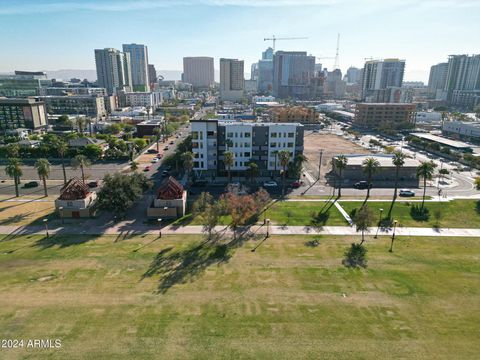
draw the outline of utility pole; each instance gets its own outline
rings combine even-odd
[[[321,168],[323,153],[323,149],[321,149],[320,152],[319,164],[318,175],[318,181],[320,181]]]

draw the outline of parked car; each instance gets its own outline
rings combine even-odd
[[[160,160],[156,157],[152,159],[151,162],[152,163],[156,163]]]
[[[169,172],[165,170],[161,173],[162,178],[163,177],[167,177],[169,174]]]
[[[169,144],[171,145],[175,144],[174,143],[173,139],[172,142],[171,140]]]
[[[300,180],[301,181],[295,181],[291,183],[290,182],[290,187],[294,188],[298,188],[304,185],[304,182]]]
[[[399,196],[406,197],[411,197],[415,196],[415,192],[409,189],[400,189],[399,194]]]
[[[99,185],[99,181],[97,180],[93,180],[95,181],[91,181],[87,183],[87,186],[90,188],[94,188],[98,186]]]
[[[146,166],[143,171],[146,172],[150,171],[151,169],[151,167],[150,166]]]
[[[166,151],[169,150],[169,146],[168,145],[164,147],[165,152]]]
[[[40,184],[36,181],[33,181],[25,183],[23,187],[26,188],[32,188],[40,186],[38,185]]]
[[[367,181],[360,181],[356,183],[352,186],[356,189],[361,189],[359,190],[367,189],[369,186],[369,185]],[[372,189],[372,184],[370,184],[370,189],[371,187]]]
[[[155,154],[159,152],[158,151],[154,149],[149,149],[148,148],[147,153],[151,154]]]
[[[163,155],[162,153],[158,153],[156,157],[156,158],[160,159],[164,156]]]
[[[278,186],[277,182],[273,181],[267,181],[263,183],[263,186],[266,187],[276,187]]]

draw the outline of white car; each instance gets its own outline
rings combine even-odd
[[[157,158],[153,158],[151,161],[151,163],[156,163],[160,160]]]
[[[276,187],[278,186],[277,182],[273,181],[267,181],[263,183],[263,186],[266,187]]]
[[[400,189],[399,194],[400,196],[405,197],[413,197],[415,196],[415,192],[409,189]]]

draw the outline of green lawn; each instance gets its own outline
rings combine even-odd
[[[388,252],[389,238],[368,239],[369,268],[365,270],[348,270],[341,265],[342,254],[352,239],[343,237],[299,236],[274,236],[262,243],[255,252],[249,251],[261,242],[257,239],[226,246],[220,244],[202,245],[198,236],[165,236],[160,239],[150,236],[138,236],[129,238],[73,236],[45,238],[38,236],[5,237],[0,243],[0,325],[3,339],[61,339],[61,350],[1,349],[1,359],[33,358],[42,359],[359,359],[386,358],[423,359],[477,359],[480,348],[478,337],[480,329],[480,238],[397,238],[394,254]],[[306,242],[313,239],[320,241],[317,247],[306,246]]]
[[[272,205],[267,212],[267,216],[273,223],[277,224],[294,226],[309,225],[317,225],[342,226],[347,225],[347,223],[341,214],[333,204],[322,201],[309,202],[279,201]]]
[[[425,221],[420,221],[413,219],[410,212],[412,204],[420,206],[421,202],[396,202],[392,212],[392,218],[399,221],[399,226],[426,227],[431,227],[436,226],[435,212],[439,210],[441,213],[441,218],[439,222],[439,227],[466,228],[480,228],[480,207],[477,208],[478,200],[455,200],[448,202],[426,202],[425,206],[429,211],[429,219]],[[392,202],[368,202],[368,206],[374,211],[375,216],[379,216],[379,209],[384,208],[384,216],[386,216]],[[361,208],[362,202],[340,202],[341,206],[350,214],[352,210]]]

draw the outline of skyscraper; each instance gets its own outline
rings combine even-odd
[[[155,67],[153,64],[148,64],[148,80],[150,85],[156,82],[157,80],[157,75]]]
[[[315,66],[315,56],[308,56],[306,52],[296,52],[278,51],[274,54],[273,61],[273,96],[280,98],[286,98],[290,97],[296,99],[308,99],[311,95],[311,81],[314,76]]]
[[[131,91],[131,86],[132,82],[130,64],[130,56],[128,53],[124,53],[112,48],[107,48],[103,49],[95,49],[95,57],[98,85],[107,89],[108,94],[113,94],[120,90]]]
[[[263,94],[271,94],[273,87],[273,49],[269,46],[262,54],[262,59],[258,61],[257,70],[257,76],[258,74],[257,83],[257,92]]]
[[[225,101],[239,101],[243,99],[244,93],[244,61],[236,59],[230,59],[220,58],[220,98]]]
[[[214,59],[211,57],[183,57],[183,68],[182,81],[191,84],[195,88],[208,88],[214,85]]]
[[[347,69],[346,78],[348,79],[346,79],[349,84],[359,83],[361,80],[360,75],[361,71],[362,70],[352,66]]]
[[[451,55],[449,57],[445,88],[447,101],[452,105],[457,106],[470,108],[480,103],[480,55]]]
[[[384,90],[390,87],[402,87],[405,65],[405,60],[393,59],[386,59],[384,60],[371,60],[366,62],[364,67],[362,83],[362,99],[364,100],[376,102],[375,98],[379,90]]]
[[[436,99],[441,99],[443,98],[442,94],[444,90],[446,82],[448,67],[448,63],[439,63],[439,64],[431,66],[428,84],[429,90],[431,94],[435,96]]]
[[[123,44],[123,53],[130,53],[130,58],[132,79],[133,91],[139,91],[143,92],[149,90],[148,67],[148,51],[147,46],[139,44]]]

